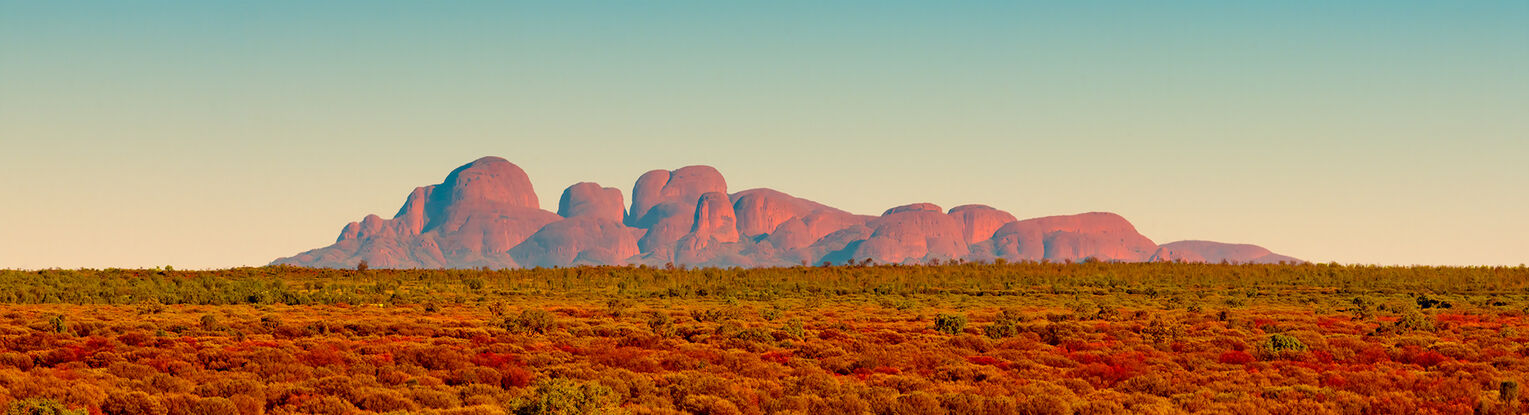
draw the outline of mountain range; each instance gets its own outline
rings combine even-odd
[[[440,184],[415,188],[391,220],[373,214],[344,226],[334,244],[274,260],[272,264],[351,269],[363,261],[373,268],[474,268],[561,267],[587,265],[679,265],[697,267],[762,267],[856,263],[927,263],[937,261],[1157,261],[1257,263],[1302,262],[1254,245],[1192,240],[1158,244],[1138,232],[1126,219],[1113,213],[1095,212],[1020,220],[1008,212],[984,205],[963,205],[946,210],[928,202],[893,207],[876,216],[855,214],[764,187],[729,193],[723,175],[711,166],[688,166],[673,170],[652,170],[640,176],[633,187],[629,206],[621,190],[584,181],[564,189],[555,213],[542,209],[527,173],[514,164],[500,157],[485,157],[452,170]]]

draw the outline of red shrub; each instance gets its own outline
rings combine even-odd
[[[516,388],[529,386],[534,376],[528,371],[519,367],[509,367],[501,370],[502,374],[501,381],[501,387],[508,388]]]
[[[783,351],[772,351],[761,354],[760,359],[781,364],[785,364],[792,357],[793,353],[787,349]]]
[[[1219,356],[1218,361],[1225,364],[1235,364],[1242,365],[1250,363],[1256,360],[1251,354],[1243,351],[1231,350],[1223,353]]]

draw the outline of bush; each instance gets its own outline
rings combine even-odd
[[[54,400],[41,398],[32,398],[28,399],[11,402],[4,414],[5,415],[85,415],[89,412],[83,409],[75,410],[70,410]]]
[[[378,389],[370,391],[362,395],[356,405],[363,409],[383,413],[397,411],[413,411],[419,409],[414,402],[395,391]]]
[[[1287,354],[1303,352],[1307,351],[1308,347],[1298,339],[1289,335],[1276,333],[1268,337],[1264,342],[1259,345],[1259,349],[1260,353],[1270,358],[1277,358]]]
[[[994,339],[999,339],[1012,337],[1019,334],[1019,329],[1011,320],[1000,320],[984,327],[984,331],[987,336]]]
[[[615,414],[617,399],[612,389],[596,383],[581,383],[565,378],[557,378],[541,381],[536,387],[531,397],[514,412],[521,415],[563,415],[586,414]]]
[[[934,328],[937,331],[953,335],[962,333],[967,323],[967,316],[960,314],[940,314],[935,317]]]
[[[800,319],[794,318],[786,322],[786,323],[782,328],[782,331],[787,335],[795,339],[804,339],[806,335],[803,323]]]
[[[211,314],[205,314],[199,317],[199,324],[203,330],[214,331],[221,329],[221,326],[216,316]]]
[[[108,396],[101,406],[102,413],[109,415],[166,415],[168,411],[166,407],[155,398],[141,391],[134,391],[123,394],[115,394]]]
[[[189,412],[194,415],[226,415],[239,413],[237,406],[230,399],[219,397],[211,397],[197,400],[191,406]]]
[[[51,316],[48,321],[48,326],[51,331],[57,333],[63,333],[67,332],[69,328],[67,318],[63,315],[60,314]]]
[[[1434,321],[1425,315],[1415,310],[1409,310],[1401,316],[1395,324],[1396,328],[1409,331],[1435,331]]]
[[[1256,359],[1250,354],[1242,351],[1232,350],[1223,353],[1219,356],[1218,361],[1225,364],[1245,364],[1253,362]]]
[[[528,309],[522,311],[517,317],[503,320],[501,326],[507,330],[516,333],[545,333],[556,328],[556,323],[551,312],[539,309]]]

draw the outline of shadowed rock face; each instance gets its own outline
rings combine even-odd
[[[639,254],[635,238],[626,226],[614,220],[592,216],[579,216],[546,225],[522,243],[508,252],[522,267],[561,267],[573,265],[625,265],[628,259]]]
[[[878,263],[923,263],[934,259],[1059,261],[1092,258],[1110,261],[1300,262],[1255,246],[1186,240],[1157,247],[1123,218],[1108,212],[1018,220],[1008,213],[984,205],[963,205],[946,212],[930,202],[893,207],[878,217],[857,215],[770,189],[751,189],[728,195],[723,175],[710,166],[690,166],[674,170],[654,170],[641,175],[634,185],[631,207],[624,206],[620,190],[582,182],[564,190],[556,214],[541,209],[528,176],[517,166],[499,157],[486,157],[454,169],[440,184],[414,188],[392,220],[372,215],[344,226],[333,245],[274,260],[273,264],[349,268],[364,260],[372,267],[391,268],[561,267],[577,265],[666,264],[701,266],[781,266],[871,260]]]
[[[1222,262],[1274,264],[1282,262],[1291,263],[1304,262],[1295,258],[1273,253],[1267,249],[1255,245],[1245,244],[1233,244],[1208,241],[1189,240],[1169,243],[1161,245],[1149,260],[1153,261],[1174,262],[1205,262],[1218,263]]]

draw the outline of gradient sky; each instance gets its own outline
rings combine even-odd
[[[439,183],[452,168],[484,155],[503,156],[528,171],[548,211],[569,184],[589,180],[628,191],[643,171],[709,163],[723,172],[733,191],[766,186],[866,215],[911,202],[990,204],[1022,218],[1093,211],[1120,212],[1157,243],[1191,239],[1254,243],[1310,261],[1387,264],[1510,264],[1529,262],[1529,1],[827,2],[426,2],[0,1],[0,268],[177,266],[195,268],[253,265],[331,243],[343,225],[373,212],[390,218],[415,186]]]

